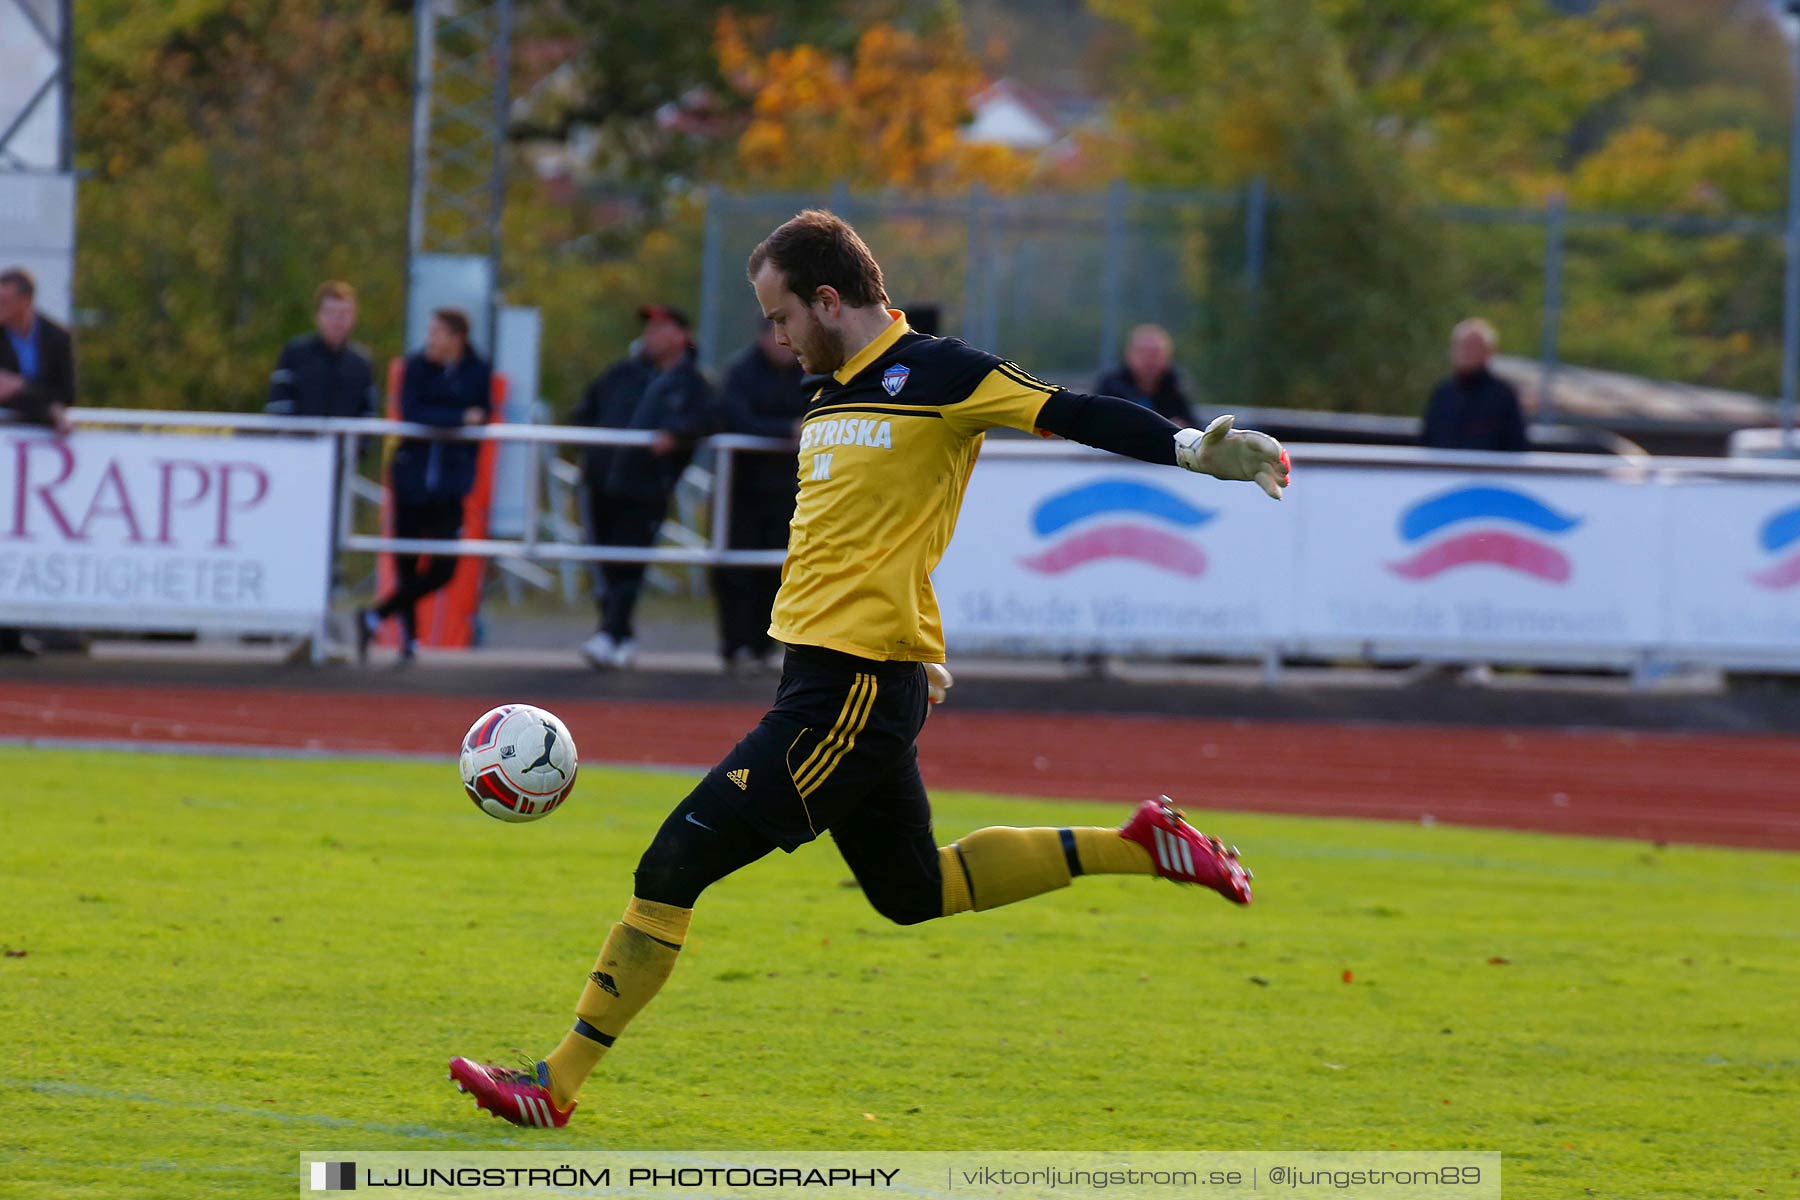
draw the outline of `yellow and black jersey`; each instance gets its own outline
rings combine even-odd
[[[891,309],[894,322],[833,375],[822,379],[807,407],[800,440],[798,501],[769,634],[783,643],[823,647],[878,661],[943,662],[944,634],[930,576],[950,540],[985,431],[998,425],[1033,432],[1047,398],[1059,390],[960,340],[911,332],[903,313]]]

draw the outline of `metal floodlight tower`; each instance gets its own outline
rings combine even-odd
[[[1798,453],[1794,441],[1797,397],[1800,393],[1800,27],[1784,30],[1789,39],[1794,105],[1790,121],[1789,167],[1789,200],[1784,244],[1786,261],[1783,302],[1783,344],[1781,394],[1778,408],[1782,450],[1789,455]],[[1800,0],[1786,0],[1784,8],[1788,15],[1800,21]]]
[[[509,77],[512,0],[416,0],[415,49],[407,283],[407,348],[420,344],[431,308],[458,305],[470,312],[476,344],[491,357],[494,342],[504,189],[504,151],[509,112]]]
[[[38,276],[38,303],[61,320],[71,315],[74,244],[75,182],[73,170],[72,71],[72,0],[0,0],[0,267],[23,264]]]
[[[0,28],[9,34],[0,53],[0,66],[13,79],[0,95],[0,171],[66,172],[72,169],[73,146],[72,103],[72,0],[0,0]]]

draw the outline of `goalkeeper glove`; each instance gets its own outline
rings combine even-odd
[[[1290,467],[1287,453],[1276,439],[1256,430],[1233,430],[1234,416],[1227,414],[1216,418],[1202,431],[1190,427],[1174,434],[1177,464],[1187,470],[1209,474],[1222,480],[1253,481],[1271,498],[1280,500],[1289,481]]]
[[[947,692],[953,685],[954,681],[952,675],[944,665],[928,662],[924,667],[928,683],[928,697],[931,704],[941,704],[947,697]]]

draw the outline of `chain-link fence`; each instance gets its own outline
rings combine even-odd
[[[826,194],[766,193],[741,196],[715,190],[708,198],[700,345],[718,361],[755,334],[759,315],[742,282],[746,253],[776,225],[803,207],[823,204],[849,219],[872,246],[886,249],[883,265],[891,298],[911,313],[935,309],[938,330],[999,351],[1048,376],[1087,375],[1116,359],[1125,330],[1144,320],[1183,330],[1200,321],[1206,248],[1219,236],[1245,236],[1246,197],[1230,193],[1157,193],[1117,187],[1105,193],[1002,197],[978,188],[946,197],[861,196],[840,189]]]
[[[700,344],[711,368],[755,335],[758,313],[742,277],[746,255],[769,230],[803,207],[824,204],[853,222],[882,257],[892,299],[910,312],[935,308],[939,329],[1017,360],[1039,375],[1075,384],[1118,360],[1126,333],[1138,322],[1160,323],[1176,334],[1179,360],[1199,394],[1243,403],[1282,404],[1296,365],[1320,355],[1319,372],[1372,377],[1312,333],[1288,335],[1296,308],[1355,305],[1360,292],[1401,306],[1424,303],[1432,312],[1404,311],[1371,321],[1373,361],[1386,354],[1421,360],[1380,376],[1389,392],[1402,380],[1405,396],[1356,395],[1360,380],[1346,377],[1327,407],[1415,412],[1422,398],[1411,382],[1442,373],[1442,342],[1463,315],[1485,314],[1501,328],[1507,350],[1541,359],[1550,404],[1560,361],[1767,395],[1780,388],[1782,223],[1774,219],[1570,212],[1559,200],[1537,209],[1442,207],[1417,214],[1406,231],[1433,256],[1430,294],[1422,299],[1396,284],[1389,264],[1371,255],[1367,279],[1354,278],[1356,238],[1384,236],[1381,230],[1338,229],[1347,252],[1320,259],[1318,233],[1279,196],[1258,184],[1232,192],[1167,192],[1116,186],[1104,192],[999,197],[978,187],[949,197],[854,193],[842,187],[816,193],[708,194],[700,308]],[[1428,340],[1383,331],[1424,329]]]

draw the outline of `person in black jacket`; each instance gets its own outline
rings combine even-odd
[[[1151,324],[1136,326],[1130,333],[1122,362],[1099,377],[1095,385],[1095,394],[1124,398],[1147,408],[1183,426],[1196,425],[1194,415],[1173,362],[1172,338],[1162,326]]]
[[[612,365],[585,388],[580,402],[568,420],[568,424],[598,428],[627,428],[657,368],[644,353],[639,339],[625,358]],[[606,494],[607,480],[619,446],[587,446],[581,452],[581,467],[587,507],[587,534],[596,546],[609,540],[603,535],[610,527]],[[611,665],[617,648],[609,639],[591,639],[582,652],[597,669]],[[604,627],[607,564],[595,562],[592,566],[593,594]]]
[[[437,309],[429,322],[425,349],[406,358],[401,391],[401,420],[444,428],[485,424],[491,413],[491,368],[469,346],[469,319],[460,309]],[[455,539],[461,530],[465,499],[474,486],[479,443],[413,439],[400,442],[389,465],[394,538]],[[447,584],[454,575],[458,559],[445,555],[427,557],[404,553],[394,556],[398,586],[375,606],[358,613],[358,657],[366,659],[368,645],[383,619],[399,615],[403,626],[402,659],[411,659],[416,651],[415,607],[418,601]]]
[[[22,266],[0,271],[0,421],[10,420],[44,426],[65,437],[74,429],[68,411],[73,404],[75,391],[72,341],[67,330],[35,310],[35,280]],[[20,629],[0,627],[0,655],[32,656],[36,650],[26,645]]]
[[[0,406],[15,420],[48,427],[65,436],[74,428],[67,412],[74,402],[75,386],[72,340],[67,330],[35,310],[35,280],[23,267],[12,267],[0,272],[0,370]]]
[[[610,427],[657,431],[650,447],[619,447],[600,457],[604,478],[589,474],[590,507],[595,545],[645,547],[653,545],[680,475],[692,457],[695,441],[706,433],[712,389],[697,365],[687,316],[677,308],[652,304],[638,310],[644,325],[639,356],[650,372],[634,397],[636,374],[623,373],[596,407],[597,422]],[[647,566],[643,562],[603,564],[599,629],[581,647],[582,656],[596,668],[631,666],[635,656],[633,616]]]
[[[610,367],[588,384],[579,403],[568,419],[568,424],[597,428],[626,428],[656,371],[655,366],[635,344],[632,353]],[[611,446],[587,446],[581,453],[582,474],[589,496],[590,517],[595,531],[601,524],[598,502],[603,496],[608,475],[619,448]]]
[[[1516,389],[1489,371],[1488,364],[1499,342],[1493,325],[1476,317],[1460,322],[1453,331],[1451,342],[1452,375],[1436,384],[1430,396],[1421,434],[1421,444],[1428,447],[1467,450],[1522,451],[1528,448],[1524,416]]]
[[[315,333],[295,337],[283,347],[273,371],[265,410],[268,414],[316,417],[368,417],[376,414],[376,391],[370,355],[364,348],[348,341],[356,319],[355,291],[348,283],[328,280],[315,293]]]
[[[721,432],[786,439],[798,446],[798,429],[808,398],[801,386],[803,375],[791,350],[781,344],[772,325],[766,322],[758,338],[730,361],[719,394],[719,418],[716,423]],[[746,453],[733,454],[728,545],[730,549],[785,549],[798,488],[796,454]],[[781,575],[780,567],[718,567],[712,573],[721,639],[721,654],[727,669],[766,665],[774,644],[766,634]]]

